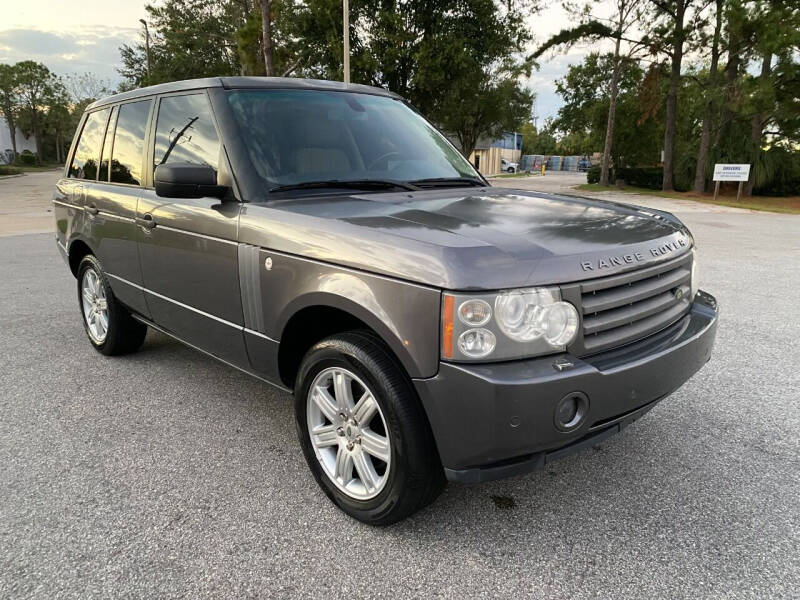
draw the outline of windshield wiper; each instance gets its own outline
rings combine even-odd
[[[418,190],[420,188],[412,184],[400,181],[375,179],[364,179],[360,180],[335,180],[313,181],[291,184],[277,186],[269,189],[269,193],[284,192],[298,190],[308,190],[330,188],[355,189],[361,190],[382,189],[388,189],[397,188],[410,191]]]
[[[441,178],[431,178],[415,180],[408,182],[420,187],[465,187],[472,186],[484,187],[488,186],[485,182],[479,179],[471,177],[445,177]]]

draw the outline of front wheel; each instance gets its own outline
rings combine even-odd
[[[85,330],[93,347],[104,355],[120,355],[136,351],[144,341],[148,328],[132,318],[129,312],[116,300],[105,276],[99,261],[92,255],[86,255],[79,264],[77,276],[78,298]]]
[[[308,464],[321,488],[344,512],[365,523],[376,525],[389,524],[403,519],[435,500],[445,485],[443,472],[428,423],[415,392],[397,362],[380,340],[368,332],[355,331],[334,336],[315,345],[304,358],[298,374],[295,389],[296,424],[301,445]]]

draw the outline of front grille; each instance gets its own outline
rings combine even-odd
[[[674,323],[690,311],[690,302],[692,253],[658,265],[623,274],[562,286],[562,296],[575,304],[581,314],[582,334],[570,347],[570,351],[577,356],[590,355],[644,338]]]

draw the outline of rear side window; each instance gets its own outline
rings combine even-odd
[[[112,151],[110,182],[137,185],[141,185],[142,176],[143,154],[145,133],[152,100],[146,100],[121,105],[119,109]]]
[[[118,114],[118,107],[113,107],[106,134],[102,152],[102,156],[100,164],[100,170],[98,178],[99,181],[107,182],[109,178],[109,166],[113,134]]]
[[[72,178],[95,180],[97,176],[102,144],[108,120],[110,109],[105,109],[89,114],[78,142],[74,157],[67,175]]]
[[[202,94],[166,97],[160,101],[157,121],[154,160],[156,165],[175,162],[184,162],[208,165],[217,169],[220,146],[219,139],[214,125],[212,113],[206,96]]]

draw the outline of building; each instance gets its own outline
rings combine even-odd
[[[0,116],[0,164],[6,164],[11,160],[12,148],[10,133],[6,122],[4,118]],[[25,150],[35,153],[36,151],[35,141],[33,137],[25,137],[18,128],[16,131],[16,138],[17,152],[20,153]]]
[[[469,158],[470,161],[480,173],[486,176],[495,175],[501,173],[501,158],[513,163],[520,163],[522,152],[522,133],[506,132],[499,139],[484,138],[479,140]]]

